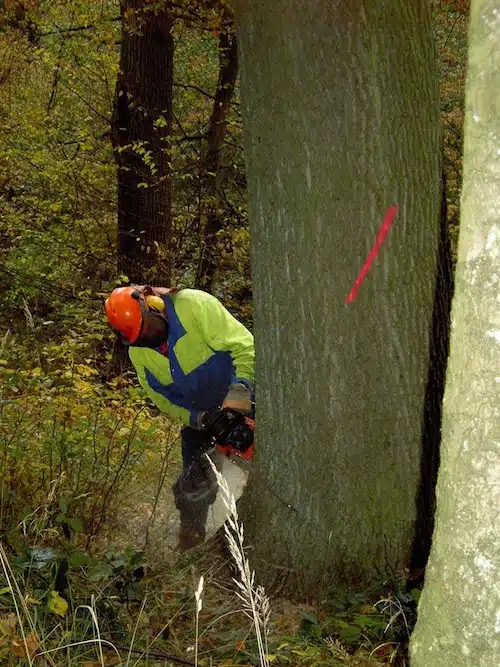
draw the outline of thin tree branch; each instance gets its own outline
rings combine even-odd
[[[212,100],[216,100],[216,96],[211,94],[200,87],[196,85],[192,84],[181,84],[175,82],[172,86],[188,90],[193,90],[199,93]],[[240,106],[240,102],[232,101],[229,103],[235,106]]]
[[[173,86],[187,90],[194,90],[199,93],[212,100],[214,100],[216,96],[209,93],[200,87],[196,85],[192,84],[182,84],[174,82]]]
[[[147,650],[137,649],[121,645],[115,644],[113,645],[119,650],[130,652],[138,654],[146,654],[151,657],[161,659],[168,660],[179,663],[184,665],[195,666],[195,662],[186,658],[172,654],[161,651],[157,651],[153,652]]]
[[[60,28],[56,25],[56,29],[47,32],[41,33],[37,36],[44,37],[56,34],[61,34],[78,32],[93,29],[97,27],[95,24],[91,24],[87,25],[67,28]],[[121,17],[114,17],[108,20],[111,22],[117,22],[121,20]]]

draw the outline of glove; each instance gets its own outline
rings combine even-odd
[[[221,408],[231,408],[249,416],[253,414],[253,407],[251,390],[245,385],[241,383],[234,383],[230,385],[229,390],[222,404]],[[190,427],[199,430],[203,430],[206,426],[220,411],[220,407],[215,407],[208,411],[199,411],[191,420]]]
[[[223,402],[222,407],[225,408],[231,408],[239,411],[245,414],[250,414],[252,411],[251,393],[249,388],[243,384],[239,383],[234,383],[230,385],[229,390]]]

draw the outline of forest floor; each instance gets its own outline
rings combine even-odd
[[[114,526],[106,535],[106,541],[115,544],[118,550],[129,548],[144,552],[150,571],[149,580],[142,587],[157,585],[174,609],[173,620],[168,618],[168,640],[163,646],[186,658],[192,658],[194,605],[193,594],[199,583],[200,576],[204,577],[203,606],[200,616],[201,633],[198,643],[198,659],[201,664],[226,665],[250,665],[259,664],[252,623],[235,594],[231,571],[219,552],[212,549],[210,539],[229,516],[220,493],[210,511],[207,526],[207,541],[201,548],[181,556],[176,549],[179,522],[170,487],[179,471],[175,469],[165,477],[160,488],[156,482],[149,485],[139,484],[129,492],[129,497],[125,498]],[[326,628],[335,624],[330,606],[316,603],[294,603],[285,599],[272,599],[271,607],[268,662],[277,665],[303,665],[309,667],[323,665],[359,667],[374,667],[382,664],[405,665],[404,649],[400,642],[384,642],[381,629],[387,627],[389,616],[370,604],[347,614],[359,622],[348,623],[345,609],[340,612],[336,632],[327,637]],[[248,474],[226,458],[222,468],[222,473],[232,494],[238,499],[243,491]],[[156,602],[145,616],[150,621],[164,618]],[[339,638],[343,632],[348,641],[345,646]],[[186,611],[186,586],[190,589],[187,597],[189,603]],[[376,629],[376,636],[369,637],[370,630]],[[363,621],[368,632],[363,638]],[[393,616],[394,606],[389,604]]]
[[[160,481],[156,480],[147,485],[139,481],[129,488],[122,502],[114,524],[107,532],[105,538],[106,542],[115,544],[118,549],[132,548],[138,551],[144,551],[149,564],[153,567],[161,567],[162,563],[170,561],[175,557],[179,525],[179,516],[175,505],[171,488],[181,468],[175,467],[167,472],[164,480]],[[228,484],[230,490],[236,500],[242,495],[248,474],[226,458],[223,462],[222,473]],[[224,523],[229,514],[219,493],[215,502],[210,508],[206,528],[207,534],[208,541]]]
[[[407,665],[408,634],[415,617],[416,599],[403,591],[378,588],[364,592],[336,588],[321,601],[294,602],[270,596],[266,632],[265,658],[259,655],[255,621],[233,578],[242,579],[234,557],[222,554],[209,539],[203,546],[183,554],[177,553],[178,516],[170,489],[181,468],[177,429],[143,403],[133,387],[121,380],[104,385],[86,379],[95,373],[90,366],[78,365],[78,378],[69,371],[43,373],[39,368],[19,371],[13,342],[0,366],[2,394],[0,404],[0,464],[6,472],[0,483],[0,666],[95,667],[155,667],[179,664],[217,665],[325,666],[371,667],[379,664]],[[246,474],[227,460],[222,472],[235,496],[241,494]],[[227,514],[220,491],[209,516],[208,538],[221,526]],[[252,569],[252,553],[246,544],[241,551]],[[264,599],[257,582],[250,587],[252,594]]]

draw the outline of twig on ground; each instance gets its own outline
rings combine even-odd
[[[172,654],[161,651],[144,651],[144,649],[136,649],[126,646],[115,644],[116,648],[122,651],[128,651],[134,653],[146,655],[146,654],[151,657],[156,658],[168,660],[179,663],[180,664],[189,665],[193,667],[195,666],[195,662],[186,658]]]

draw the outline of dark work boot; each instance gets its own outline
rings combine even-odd
[[[179,533],[178,550],[181,552],[185,552],[198,546],[204,542],[206,533],[204,526],[203,528],[188,526],[181,526]]]

